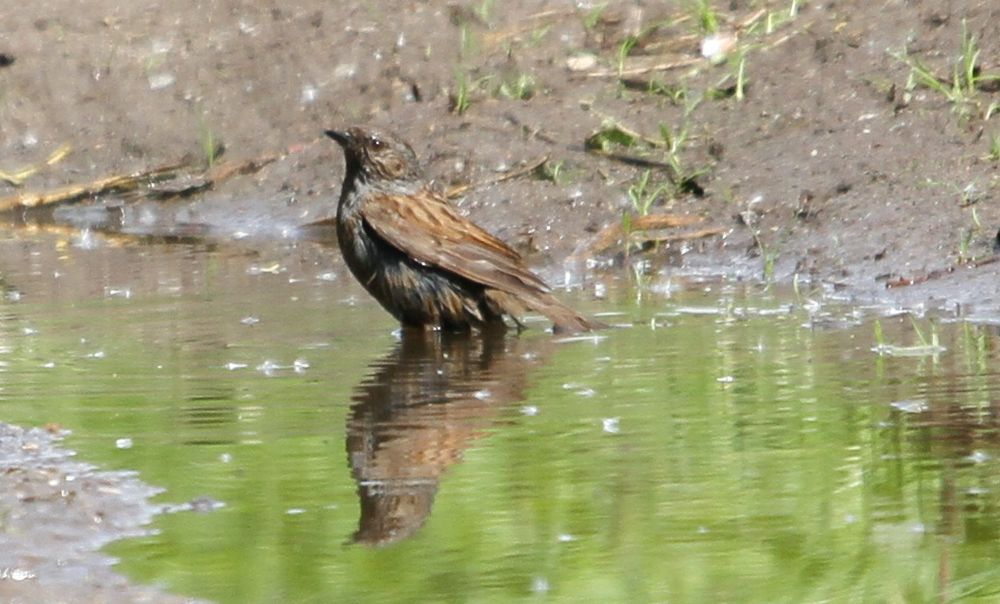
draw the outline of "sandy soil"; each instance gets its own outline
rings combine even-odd
[[[645,260],[652,278],[709,273],[744,279],[795,280],[808,291],[893,303],[944,305],[994,316],[1000,315],[1000,262],[996,262],[1000,141],[1000,84],[989,75],[1000,74],[1000,7],[992,0],[802,0],[791,19],[792,2],[732,0],[714,14],[720,31],[739,35],[727,60],[714,64],[699,55],[706,33],[690,3],[612,2],[602,11],[580,2],[327,2],[322,0],[128,3],[115,0],[41,0],[0,6],[0,171],[40,166],[19,188],[0,181],[0,197],[72,184],[175,162],[182,157],[204,163],[209,149],[224,145],[226,161],[277,154],[279,159],[253,174],[234,177],[199,195],[157,202],[105,198],[52,212],[15,212],[11,217],[150,234],[189,233],[216,238],[289,236],[298,226],[333,215],[343,168],[339,149],[321,136],[322,129],[363,122],[388,127],[411,141],[430,175],[447,185],[487,181],[547,156],[547,175],[516,178],[475,190],[455,201],[472,217],[521,249],[550,278],[583,259],[629,279],[634,262]],[[635,192],[645,170],[637,161],[653,166],[647,191],[665,185],[646,211],[700,217],[702,221],[685,229],[630,234],[631,255],[617,239],[598,254],[600,232],[637,214],[628,192]],[[608,148],[629,162],[588,151],[585,142],[611,120],[628,127],[651,141]],[[977,41],[977,78],[951,86],[965,31]],[[672,157],[697,186],[671,186],[670,155],[660,130],[686,135]],[[908,85],[917,60],[940,77],[949,92]],[[707,228],[719,234],[637,250],[650,239]],[[44,160],[66,143],[72,151],[50,166]],[[341,263],[334,250],[326,250],[332,267]]]

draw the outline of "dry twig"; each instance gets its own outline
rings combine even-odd
[[[472,190],[479,189],[530,174],[541,167],[550,159],[547,155],[518,169],[512,170],[494,178],[474,183],[469,183],[453,186],[448,188],[445,193],[449,199],[457,198]]]
[[[221,163],[189,180],[183,187],[156,189],[152,185],[172,179],[192,176],[184,172],[190,165],[186,162],[176,163],[130,174],[106,177],[87,183],[70,185],[43,192],[23,192],[0,199],[0,213],[14,210],[73,203],[104,195],[118,195],[134,193],[133,198],[161,199],[166,197],[185,196],[210,188],[234,176],[255,173],[278,158],[274,154],[238,162]]]
[[[0,179],[16,187],[20,187],[26,179],[38,172],[42,167],[54,165],[63,159],[69,154],[71,147],[69,144],[63,144],[57,149],[41,164],[32,165],[14,172],[10,172],[0,171]]]
[[[630,218],[629,225],[630,233],[626,234],[623,222],[616,222],[606,227],[596,235],[592,242],[581,251],[573,254],[571,259],[591,257],[599,254],[621,241],[623,237],[633,233],[688,226],[702,222],[704,218],[697,216],[666,214],[652,214]],[[641,241],[660,242],[668,242],[701,238],[721,234],[724,229],[713,227],[691,232],[672,235],[644,237]]]

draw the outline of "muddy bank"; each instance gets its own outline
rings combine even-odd
[[[152,587],[134,585],[113,571],[114,559],[97,551],[110,541],[146,534],[147,526],[164,505],[152,505],[148,499],[158,493],[158,489],[142,482],[133,473],[104,471],[74,458],[73,452],[58,446],[59,435],[40,429],[25,429],[0,422],[0,600],[9,604],[44,602],[56,603],[95,602],[118,603],[146,602],[179,603],[191,600],[163,593]]]
[[[474,218],[527,253],[532,263],[561,276],[564,259],[587,248],[601,230],[641,212],[695,215],[720,233],[714,236],[670,243],[673,232],[633,233],[632,242],[664,241],[644,255],[665,273],[714,272],[745,279],[798,281],[811,289],[912,304],[929,300],[996,307],[1000,274],[994,251],[1000,213],[996,203],[1000,36],[996,5],[988,0],[890,2],[887,6],[859,1],[732,3],[698,14],[687,3],[578,5],[550,2],[469,5],[440,2],[346,4],[342,6],[311,0],[281,6],[247,2],[206,5],[174,0],[149,8],[102,0],[83,7],[67,0],[48,0],[5,10],[1,20],[0,170],[42,165],[21,187],[40,189],[211,155],[237,160],[278,154],[278,162],[193,197],[131,206],[107,197],[86,211],[62,212],[55,220],[151,233],[210,231],[225,238],[255,233],[281,237],[300,224],[332,215],[343,166],[339,152],[319,135],[323,128],[359,122],[386,125],[410,139],[432,176],[447,184],[482,181],[546,157],[546,170],[467,194],[455,201]],[[610,149],[653,163],[638,166],[586,151],[585,141],[611,120],[629,126],[647,141]],[[702,58],[702,45],[712,30],[735,37],[736,45],[716,64]],[[596,258],[620,271],[626,242],[620,240]],[[678,169],[697,175],[698,187],[670,187]],[[641,178],[651,165],[647,194],[666,184],[642,206]],[[66,143],[73,150],[54,166],[43,161]],[[976,58],[960,82],[964,57]],[[20,190],[5,181],[0,196]]]

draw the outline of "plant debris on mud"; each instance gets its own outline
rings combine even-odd
[[[823,3],[795,0],[726,4],[706,0],[648,5],[624,1],[575,7],[559,3],[360,3],[334,7],[316,0],[270,9],[252,4],[199,7],[183,0],[161,3],[155,10],[103,0],[82,9],[69,1],[59,10],[29,4],[3,15],[0,82],[0,167],[7,196],[98,181],[109,176],[138,173],[182,159],[212,167],[222,153],[237,163],[274,155],[276,161],[213,186],[177,186],[191,194],[129,208],[113,194],[91,201],[116,209],[97,226],[147,234],[174,233],[196,224],[195,233],[275,235],[332,216],[342,169],[340,156],[319,134],[327,127],[373,122],[412,141],[430,174],[452,188],[492,182],[457,199],[458,206],[547,268],[599,246],[615,267],[638,251],[669,271],[712,270],[737,278],[791,281],[862,296],[915,302],[934,297],[960,302],[996,304],[998,267],[993,262],[1000,215],[995,202],[1000,143],[1000,19],[989,1],[895,3],[887,7],[851,0]],[[715,236],[629,232],[636,217],[658,213],[698,215]],[[496,177],[529,165],[545,156],[537,179]],[[612,224],[622,225],[618,245],[594,246]],[[630,196],[642,178],[650,182],[640,206]],[[28,220],[51,220],[54,212],[28,213]],[[45,159],[68,144],[68,151],[55,162]],[[73,212],[56,212],[55,219],[73,222]]]

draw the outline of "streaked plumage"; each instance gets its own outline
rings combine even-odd
[[[576,332],[598,328],[602,325],[580,315],[554,297],[549,287],[524,265],[519,253],[459,213],[442,194],[425,183],[416,156],[408,144],[380,132],[354,127],[344,131],[329,130],[325,133],[339,143],[345,152],[346,172],[337,212],[337,229],[340,248],[352,273],[379,302],[405,326],[459,330],[504,326],[504,315],[516,319],[530,309],[552,319],[556,330]]]

